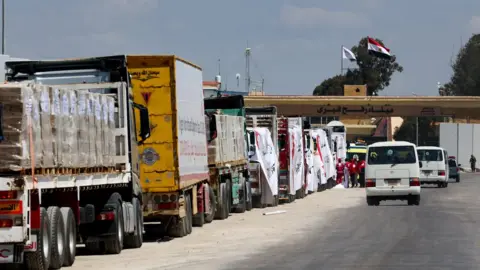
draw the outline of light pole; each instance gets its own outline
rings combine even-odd
[[[5,0],[2,0],[2,54],[5,54]]]
[[[416,135],[416,145],[419,146],[419,125],[418,118],[419,118],[417,115],[416,120],[416,131],[415,129]],[[418,95],[413,92],[412,93],[412,94],[412,95],[416,96]]]

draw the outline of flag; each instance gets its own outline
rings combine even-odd
[[[352,61],[356,61],[356,58],[353,52],[350,50],[342,46],[342,51],[343,59],[346,59]]]
[[[368,52],[375,56],[379,57],[380,58],[385,58],[389,59],[391,57],[390,50],[391,49],[389,49],[383,45],[382,46],[379,42],[372,38],[368,37]]]

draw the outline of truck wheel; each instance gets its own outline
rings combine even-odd
[[[76,224],[72,209],[68,207],[63,207],[59,209],[63,217],[64,225],[65,246],[64,249],[64,259],[63,266],[70,266],[74,264],[76,253],[77,236],[76,233]]]
[[[133,234],[127,235],[125,235],[125,241],[124,246],[127,248],[139,248],[142,246],[143,242],[143,215],[142,210],[139,199],[137,198],[133,198],[132,200],[132,204],[135,210],[136,217],[135,220],[135,228]]]
[[[186,212],[186,229],[187,235],[191,233],[192,231],[193,215],[193,211],[191,198],[190,194],[186,194],[185,196]]]
[[[251,185],[250,182],[247,182],[246,185],[246,191],[247,197],[246,210],[249,211],[253,208],[252,195],[251,189]]]
[[[227,212],[228,204],[227,187],[226,183],[220,183],[219,190],[219,197],[218,195],[219,200],[219,204],[218,204],[216,209],[215,218],[221,220],[228,218],[228,213],[230,212]]]
[[[227,190],[227,205],[228,205],[226,209],[226,213],[227,219],[231,211],[232,207],[232,197],[233,199],[232,190],[232,183],[230,179],[228,179],[226,180]]]
[[[247,195],[246,184],[244,184],[242,188],[239,192],[241,192],[240,201],[239,199],[240,203],[234,207],[236,208],[234,209],[235,213],[244,213],[246,210],[247,199]]]
[[[211,186],[209,184],[208,187],[208,192],[210,207],[209,206],[210,212],[206,213],[204,213],[205,217],[205,222],[207,223],[211,223],[215,217],[216,209],[217,207],[215,195]]]
[[[50,265],[51,253],[51,246],[50,223],[47,212],[45,208],[41,207],[40,210],[40,228],[37,235],[37,250],[33,252],[26,252],[24,256],[26,269],[30,269],[45,270],[49,269]]]
[[[115,229],[115,234],[105,241],[105,252],[109,254],[120,254],[123,248],[124,234],[124,221],[122,205],[122,199],[120,193],[113,193],[107,202],[108,205],[114,205],[115,216],[113,222],[113,226]]]
[[[66,242],[65,241],[65,224],[59,207],[55,206],[50,206],[52,207],[48,207],[47,211],[50,222],[50,233],[52,242],[51,248],[51,252],[50,269],[59,269],[63,266],[64,260]]]

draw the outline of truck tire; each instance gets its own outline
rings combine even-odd
[[[253,206],[252,197],[251,186],[250,182],[247,182],[246,185],[246,191],[247,197],[246,210],[248,211],[252,210]]]
[[[105,252],[108,254],[120,254],[123,248],[124,234],[124,221],[122,205],[122,199],[120,193],[113,193],[107,202],[108,205],[114,205],[115,216],[112,225],[116,229],[116,233],[108,239],[104,241],[105,245]]]
[[[214,220],[217,207],[215,195],[211,186],[209,184],[208,187],[208,193],[210,206],[209,209],[210,209],[208,213],[204,213],[205,217],[205,223],[210,223]]]
[[[52,244],[50,232],[50,222],[48,216],[47,210],[41,206],[40,211],[40,228],[37,235],[37,250],[33,252],[26,252],[24,256],[26,269],[37,270],[45,270],[49,269],[50,265],[51,253],[51,244]]]
[[[64,257],[63,266],[72,266],[75,260],[76,252],[77,237],[76,232],[76,224],[74,215],[72,209],[68,207],[59,208],[63,218],[65,232],[64,234],[65,238]]]
[[[232,209],[232,197],[233,199],[232,190],[232,181],[229,179],[226,180],[227,190],[227,202],[226,215],[227,219]]]
[[[221,220],[228,218],[228,211],[227,213],[228,205],[228,197],[227,192],[228,194],[227,184],[225,183],[220,183],[219,188],[219,197],[218,195],[219,203],[216,209],[215,218]]]
[[[177,219],[175,224],[170,224],[168,228],[167,232],[169,236],[179,238],[183,237],[187,235],[187,229],[186,231],[187,225],[187,218],[186,216],[181,218],[177,217],[172,217]]]
[[[205,215],[206,217],[205,209],[206,203],[205,205],[206,199],[205,201],[205,196],[209,196],[208,185],[204,185],[202,186],[203,190],[203,194],[204,198],[202,201],[203,206],[203,212],[198,211],[193,217],[192,222],[192,226],[199,227],[203,227],[203,226],[205,223]],[[197,197],[197,207],[199,203],[198,200],[198,195]],[[197,209],[198,210],[198,206]]]
[[[135,220],[135,228],[133,233],[125,236],[124,248],[139,248],[142,246],[143,242],[143,215],[142,210],[139,199],[134,197],[132,200],[132,204],[135,210],[136,219]]]
[[[190,235],[192,231],[193,219],[193,210],[192,206],[191,195],[190,194],[186,194],[185,196],[186,212],[186,222],[187,220],[186,226],[186,230],[188,236],[189,233]]]
[[[243,213],[246,211],[247,199],[247,195],[246,184],[244,184],[241,190],[238,191],[241,192],[240,200],[239,204],[235,206],[235,210],[234,208],[235,213]]]
[[[50,269],[59,269],[63,266],[65,254],[65,248],[66,244],[65,239],[65,223],[59,207],[55,206],[50,206],[52,207],[48,207],[47,211],[50,223],[51,249]]]

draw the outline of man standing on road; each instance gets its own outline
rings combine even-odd
[[[476,172],[476,159],[474,155],[472,154],[470,158],[470,162],[472,174],[474,172]]]
[[[337,177],[336,182],[337,184],[341,184],[342,183],[342,179],[344,175],[344,165],[341,158],[338,158],[338,162],[336,166],[337,173]]]
[[[358,186],[358,168],[358,156],[356,155],[355,154],[351,163],[350,172],[351,186],[352,188]]]

